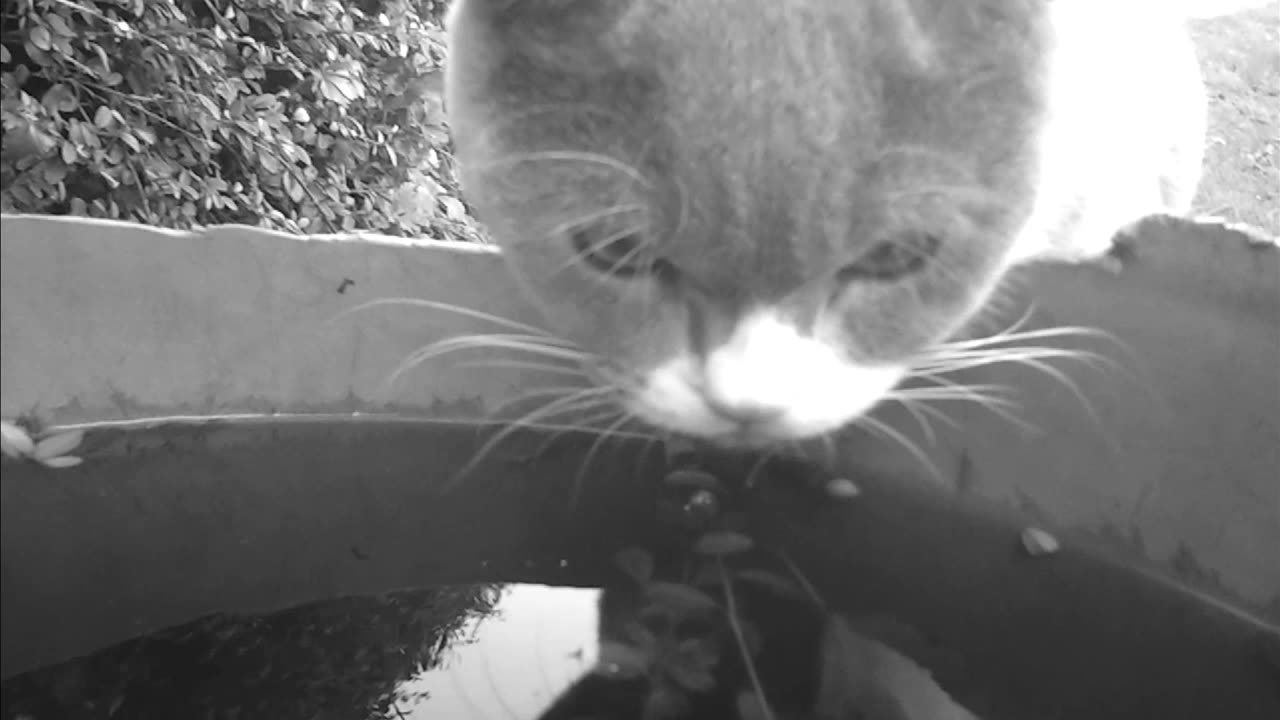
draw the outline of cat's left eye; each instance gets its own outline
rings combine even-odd
[[[941,240],[935,235],[921,231],[905,231],[875,245],[855,261],[839,269],[838,278],[841,282],[866,281],[892,281],[917,273],[924,269],[941,247]]]
[[[630,278],[653,272],[656,265],[656,259],[652,254],[644,236],[638,233],[623,234],[601,238],[598,233],[582,230],[571,233],[570,241],[577,256],[587,267],[604,274],[624,278]]]

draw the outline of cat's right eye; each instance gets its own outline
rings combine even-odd
[[[921,231],[904,231],[872,247],[854,262],[843,267],[837,274],[842,283],[859,280],[883,282],[897,280],[922,271],[941,247],[941,240],[935,235]]]
[[[577,257],[587,267],[604,274],[621,278],[631,278],[655,272],[660,265],[660,260],[654,256],[645,237],[639,233],[630,233],[601,237],[598,233],[580,229],[570,234],[570,240]]]

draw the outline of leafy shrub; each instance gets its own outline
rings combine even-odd
[[[374,231],[397,235],[479,238],[458,196],[437,84],[444,51],[440,21],[444,2],[435,0],[1,0],[3,28],[0,62],[0,115],[5,133],[0,162],[0,203],[4,211],[109,217],[175,228],[240,222],[294,232]]]

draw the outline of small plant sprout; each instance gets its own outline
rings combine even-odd
[[[16,459],[22,459],[34,452],[35,444],[27,431],[16,423],[9,420],[2,420],[0,424],[0,449],[4,456]]]
[[[721,557],[744,552],[752,548],[754,544],[751,538],[741,534],[727,531],[717,531],[707,533],[698,538],[694,545],[694,552],[701,555]]]
[[[1028,554],[1034,557],[1056,553],[1060,548],[1060,543],[1053,535],[1039,528],[1029,527],[1024,530],[1021,535],[1021,542],[1024,549]]]
[[[6,457],[36,461],[47,467],[56,469],[74,467],[84,462],[81,457],[68,454],[82,443],[85,433],[81,430],[47,433],[37,439],[33,438],[31,432],[17,420],[2,420],[0,424],[0,449]]]
[[[640,548],[631,547],[619,551],[615,556],[615,562],[621,570],[638,583],[644,584],[650,581],[653,575],[654,563],[651,554]]]
[[[717,493],[724,493],[726,489],[722,482],[717,477],[706,471],[689,468],[681,468],[668,473],[664,478],[664,482],[671,486],[699,490],[704,490]]]

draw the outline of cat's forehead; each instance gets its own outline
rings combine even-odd
[[[730,287],[741,272],[781,286],[793,285],[849,243],[854,230],[884,222],[888,200],[920,185],[1016,184],[1037,109],[1037,74],[1044,48],[1040,0],[790,0],[519,0],[503,3],[469,2],[494,14],[459,33],[451,106],[456,139],[471,158],[485,157],[502,171],[483,179],[485,196],[506,204],[497,214],[516,218],[535,235],[610,206],[640,204],[649,208],[663,238],[683,263]],[[773,238],[805,238],[803,243],[741,242]]]

